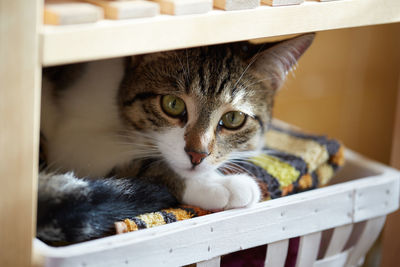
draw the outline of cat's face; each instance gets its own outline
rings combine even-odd
[[[162,157],[176,173],[186,177],[199,177],[220,167],[228,161],[246,156],[251,152],[260,150],[263,145],[263,134],[270,122],[274,95],[281,84],[287,72],[310,44],[313,39],[313,35],[306,35],[267,49],[262,46],[253,46],[247,43],[241,43],[198,48],[147,55],[134,59],[121,86],[120,95],[121,112],[128,128],[134,133],[140,132],[148,137],[145,142],[156,157]]]

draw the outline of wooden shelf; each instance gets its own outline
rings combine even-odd
[[[262,6],[256,9],[239,11],[229,11],[215,10],[206,14],[198,15],[176,16],[162,15],[152,18],[117,21],[104,20],[94,24],[65,26],[44,26],[41,32],[42,56],[42,64],[46,66],[137,54],[235,41],[265,37],[342,28],[397,22],[400,22],[400,0],[341,0],[330,2],[306,2],[300,5],[279,7]]]

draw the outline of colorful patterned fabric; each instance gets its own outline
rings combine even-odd
[[[273,124],[269,131],[265,135],[265,140],[266,146],[261,154],[255,157],[250,158],[246,161],[241,163],[237,163],[243,171],[254,176],[257,180],[263,195],[263,200],[268,200],[312,189],[327,184],[336,172],[344,163],[343,146],[336,140],[330,139],[325,136],[306,134],[300,131],[291,129],[279,123],[279,125]],[[117,233],[129,232],[152,227],[208,214],[212,212],[189,206],[178,207],[141,215],[134,218],[128,218],[124,221],[115,223]]]

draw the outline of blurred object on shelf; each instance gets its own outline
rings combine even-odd
[[[214,0],[214,7],[225,10],[229,11],[236,10],[251,9],[260,6],[260,0]]]
[[[261,3],[264,4],[271,6],[278,6],[293,5],[300,4],[304,2],[304,0],[261,0]]]
[[[212,0],[151,0],[157,2],[160,6],[161,13],[165,14],[174,15],[180,15],[197,14],[206,13],[212,10]]]
[[[89,3],[99,6],[104,9],[104,14],[106,19],[111,19],[115,20],[124,19],[136,18],[151,17],[158,15],[160,11],[159,5],[155,3],[148,1],[137,0],[123,1],[94,0],[82,0]]]
[[[212,11],[214,6],[215,9],[221,9],[226,11],[230,11],[260,8],[268,8],[264,5],[268,5],[272,7],[303,4],[305,0],[45,0],[44,15],[44,24],[57,25],[92,23],[104,18],[113,20],[130,19],[149,17],[153,17],[160,14],[175,15],[203,14]],[[336,1],[334,0],[318,0],[321,1]],[[265,6],[260,7],[261,3]]]
[[[44,8],[44,24],[59,25],[79,24],[84,23],[88,23],[95,22],[103,18],[103,10],[96,6],[90,4],[77,2],[50,1],[46,1]]]

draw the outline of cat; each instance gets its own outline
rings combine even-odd
[[[282,84],[286,76],[313,41],[315,34],[306,34],[279,43],[254,45],[248,42],[232,43],[90,62],[46,69],[43,76],[42,111],[41,130],[46,167],[39,175],[38,217],[37,236],[46,242],[78,242],[111,234],[114,221],[173,206],[181,203],[193,205],[210,210],[220,210],[252,206],[260,200],[260,190],[254,179],[246,173],[236,174],[223,174],[226,170],[238,168],[235,163],[259,152],[263,146],[263,135],[270,123],[275,94]]]

